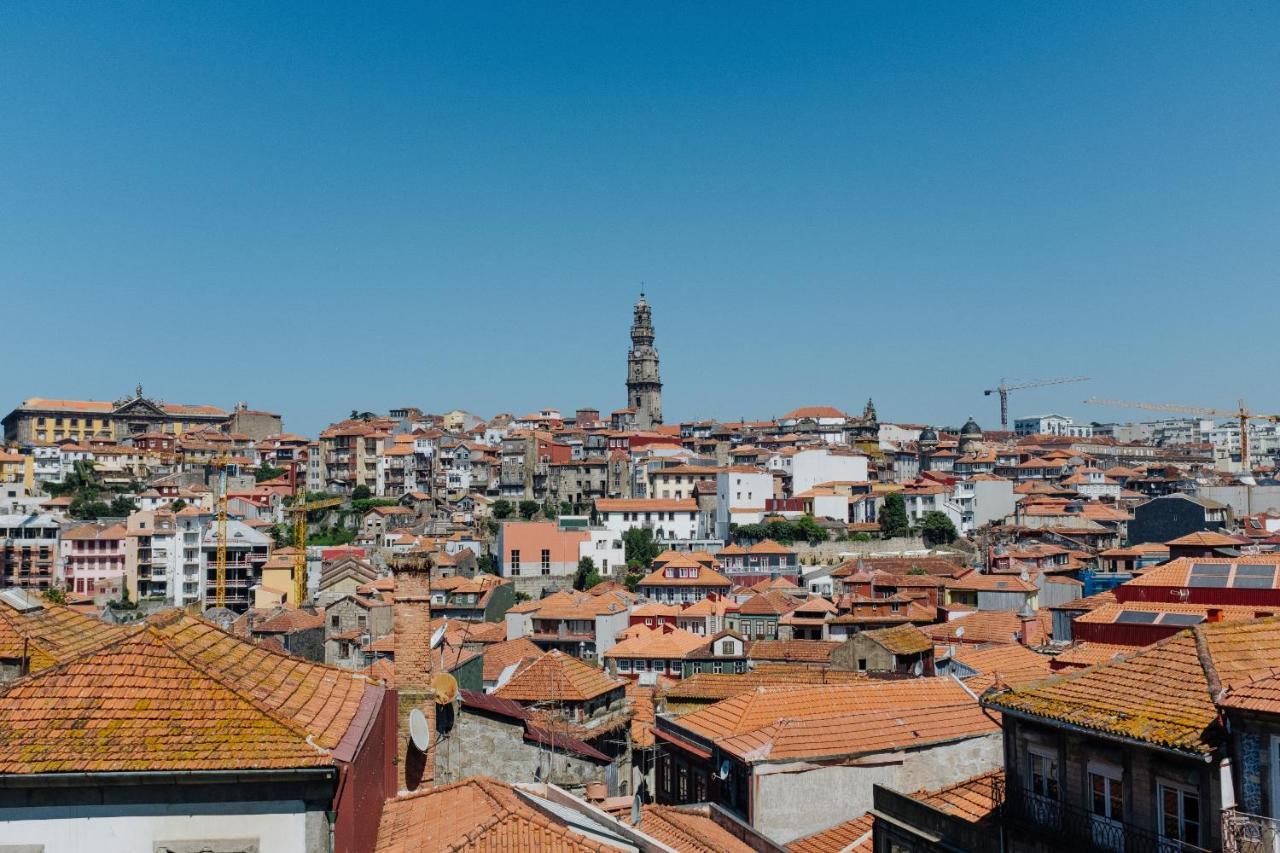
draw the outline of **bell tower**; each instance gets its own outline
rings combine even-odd
[[[653,345],[655,334],[652,322],[651,309],[642,292],[635,306],[631,335],[632,345],[628,355],[627,394],[626,407],[636,409],[635,422],[640,429],[646,429],[662,423],[661,393],[662,387],[659,370],[659,360],[657,352]]]

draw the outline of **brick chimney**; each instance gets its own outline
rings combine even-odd
[[[1221,608],[1208,608],[1205,621],[1208,623],[1218,623],[1223,621],[1224,614]]]
[[[1028,600],[1019,613],[1021,643],[1026,646],[1041,645],[1044,640],[1041,625],[1035,610],[1031,608]]]
[[[395,686],[398,696],[398,727],[396,759],[400,792],[413,791],[430,785],[434,778],[435,748],[430,748],[425,755],[410,743],[408,718],[412,709],[420,707],[429,724],[432,743],[437,738],[434,700],[431,695],[429,682],[432,672],[430,641],[430,580],[433,561],[428,555],[397,559],[392,566],[395,581],[394,602],[394,644]]]

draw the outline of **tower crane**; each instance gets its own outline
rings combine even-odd
[[[1016,381],[1010,384],[1002,377],[996,388],[983,390],[984,396],[999,394],[1001,430],[1008,430],[1008,396],[1011,391],[1084,381],[1089,380],[1088,376],[1085,376],[1039,380],[1031,380],[1023,382]]]
[[[235,462],[231,457],[219,455],[211,459],[210,463],[218,474],[218,488],[216,500],[216,558],[215,591],[214,606],[225,609],[226,604],[227,540],[228,503],[227,468]]]
[[[307,567],[306,554],[307,512],[337,506],[343,503],[343,498],[327,498],[306,502],[305,479],[299,469],[299,463],[295,461],[291,466],[292,494],[293,500],[287,511],[293,515],[294,543],[295,550],[293,572],[295,605],[301,607],[306,597],[307,589]]]
[[[1243,399],[1238,399],[1236,410],[1225,410],[1207,407],[1187,406],[1176,404],[1108,400],[1091,397],[1083,402],[1092,405],[1098,405],[1119,408],[1129,408],[1194,415],[1200,417],[1236,420],[1239,425],[1241,440],[1241,466],[1244,474],[1248,474],[1252,471],[1247,423],[1251,420],[1264,420],[1273,423],[1280,423],[1280,415],[1255,413],[1247,408]]]

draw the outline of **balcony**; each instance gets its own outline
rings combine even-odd
[[[1280,823],[1277,819],[1251,814],[1233,809],[1225,809],[1222,813],[1222,850],[1226,853],[1273,853],[1280,850]]]
[[[1069,849],[1083,851],[1105,851],[1109,853],[1208,853],[1207,849],[1185,842],[1165,838],[1150,830],[1119,821],[1104,818],[1090,811],[1044,797],[1023,789],[1009,789],[1001,807],[1006,829],[1016,837],[1034,838],[1045,842],[1052,849]]]

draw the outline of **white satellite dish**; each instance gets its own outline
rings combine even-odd
[[[640,794],[636,793],[633,797],[631,808],[631,823],[633,827],[638,827],[641,821],[642,809],[642,800]]]
[[[1019,576],[1021,580],[1025,582],[1029,581],[1029,574],[1025,566],[1021,571]]]
[[[418,708],[413,708],[409,715],[409,729],[411,742],[418,751],[425,753],[430,745],[430,729],[429,724],[423,712]]]
[[[923,664],[921,661],[917,661],[914,665],[912,670],[914,677],[920,677],[923,672]]]
[[[731,770],[731,765],[729,760],[725,759],[721,763],[715,778],[718,780],[722,781],[728,778]]]
[[[964,626],[960,626],[956,628],[954,633],[957,638],[964,636],[965,630]]]
[[[499,675],[495,685],[495,690],[502,687],[513,677],[520,665],[520,660],[510,664],[503,669]]]
[[[446,624],[443,624],[433,632],[430,642],[430,648],[433,649],[437,648],[440,644],[444,637],[447,629],[447,616],[446,618]]]

